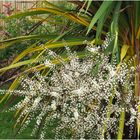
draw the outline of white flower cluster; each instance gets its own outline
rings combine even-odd
[[[78,59],[75,53],[71,53],[69,49],[67,48],[70,61],[66,62],[58,56],[53,52],[49,51],[49,55],[52,55],[62,61],[62,65],[54,67],[50,67],[50,74],[47,76],[41,76],[40,74],[36,73],[34,77],[30,78],[24,78],[21,84],[23,90],[22,95],[26,97],[16,105],[12,108],[22,110],[22,112],[19,116],[17,122],[25,121],[23,127],[25,129],[32,119],[36,119],[36,124],[33,130],[32,136],[39,130],[37,129],[42,129],[40,136],[43,139],[45,136],[47,125],[51,122],[57,122],[54,129],[56,138],[90,138],[95,139],[110,138],[112,133],[116,134],[118,127],[119,117],[122,111],[124,110],[132,115],[128,121],[134,123],[137,113],[136,114],[137,107],[132,103],[135,103],[134,93],[133,74],[133,70],[129,68],[127,64],[122,64],[118,70],[115,65],[111,65],[109,61],[109,57],[98,51],[96,53],[90,52],[88,47],[87,56],[83,59]],[[50,60],[46,60],[45,64],[52,66]]]

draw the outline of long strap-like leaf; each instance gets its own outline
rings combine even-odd
[[[98,10],[93,17],[88,28],[87,34],[88,34],[95,24],[99,19],[105,12],[107,9],[112,3],[112,1],[104,1]]]

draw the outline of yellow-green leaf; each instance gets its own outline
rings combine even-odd
[[[118,140],[122,140],[123,136],[124,127],[125,119],[125,111],[122,111],[120,117],[118,131]]]
[[[1,104],[3,101],[11,96],[11,94],[9,94],[9,91],[11,91],[15,89],[18,85],[20,81],[20,77],[17,77],[11,85],[8,92],[4,95],[0,101]]]
[[[127,51],[128,51],[129,47],[128,45],[124,44],[121,49],[121,62],[123,60],[126,55]]]
[[[17,56],[13,62],[14,63],[18,62],[18,61],[28,54],[31,53],[38,51],[41,51],[45,49],[59,48],[64,47],[64,41],[57,41],[57,42],[53,42],[45,44],[43,45],[45,46],[37,46],[33,48],[32,47],[25,49],[22,53]],[[86,41],[86,38],[80,39],[76,38],[78,39],[71,39],[65,40],[66,44],[70,47],[72,46],[76,46],[80,45],[85,44],[84,41],[85,39]],[[55,40],[54,41],[57,39],[55,37]]]

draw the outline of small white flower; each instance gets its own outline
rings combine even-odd
[[[136,112],[137,113],[134,108],[131,108],[130,111],[133,116],[136,116]]]
[[[75,76],[78,77],[80,76],[80,73],[79,72],[75,72]]]
[[[34,101],[33,106],[33,108],[37,106],[41,100],[42,98],[41,97],[37,97]]]
[[[114,77],[116,75],[116,71],[112,68],[113,67],[109,65],[108,68],[110,75],[110,77]]]
[[[114,70],[111,70],[110,73],[111,77],[114,77],[116,73]]]
[[[38,121],[37,119],[36,124],[39,125],[41,121],[39,119]]]
[[[53,67],[53,65],[49,60],[45,60],[44,64],[46,65],[44,66]]]
[[[93,53],[93,52],[97,52],[98,50],[98,48],[96,47],[92,48],[94,47],[87,47],[87,50]]]
[[[120,92],[116,91],[116,96],[119,98],[121,94]]]
[[[80,87],[80,88],[72,91],[73,94],[78,94],[79,95],[83,94],[86,90],[85,87]]]
[[[135,71],[135,67],[132,66],[130,69],[133,71]]]
[[[78,120],[79,114],[77,110],[78,109],[74,109],[74,116],[75,120]]]
[[[65,74],[64,72],[63,76],[63,80],[64,78],[65,82],[69,83],[73,83],[74,81],[71,76],[72,75]]]
[[[50,93],[52,97],[57,97],[55,98],[59,97],[59,93],[55,92],[52,92]]]
[[[54,99],[51,104],[51,108],[54,110],[56,110],[56,103]]]

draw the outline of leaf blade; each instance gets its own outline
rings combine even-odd
[[[112,1],[104,1],[94,16],[91,21],[86,34],[88,34],[93,27],[97,21],[102,15],[106,10],[112,3]]]

